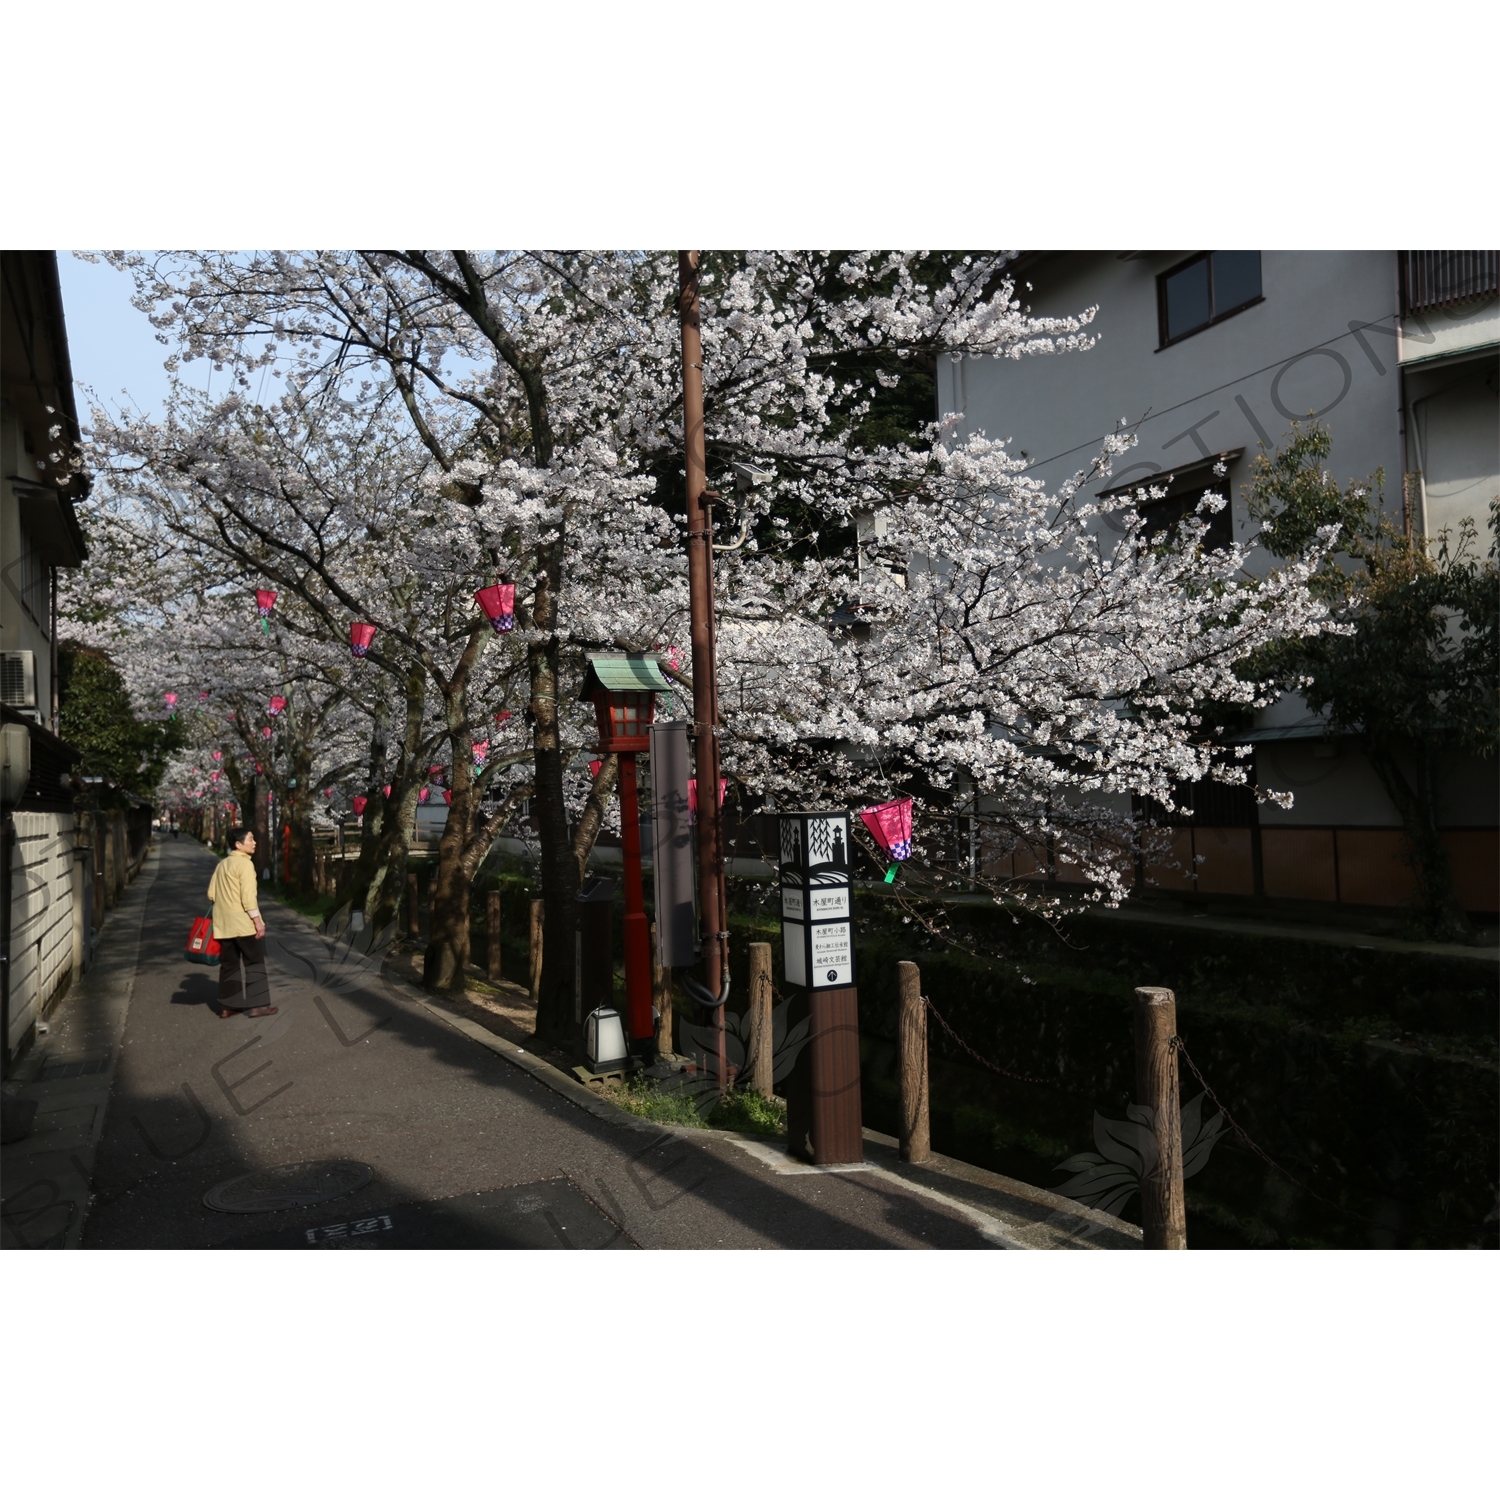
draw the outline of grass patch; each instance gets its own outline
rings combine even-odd
[[[298,898],[289,892],[278,891],[273,893],[276,900],[281,904],[312,920],[316,924],[322,924],[342,903],[340,898],[334,895],[316,895],[305,898]]]
[[[784,1135],[786,1128],[785,1105],[776,1099],[768,1101],[752,1091],[734,1091],[708,1109],[700,1110],[699,1105],[706,1102],[702,1093],[692,1093],[679,1086],[663,1087],[659,1080],[634,1075],[621,1082],[609,1082],[604,1085],[605,1098],[634,1115],[661,1123],[769,1136]]]

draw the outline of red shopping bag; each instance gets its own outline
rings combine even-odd
[[[207,965],[218,965],[220,961],[220,943],[213,937],[211,915],[207,914],[194,920],[185,949],[186,956],[190,961]]]

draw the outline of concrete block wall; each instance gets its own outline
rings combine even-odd
[[[68,813],[17,810],[14,814],[16,838],[12,856],[12,888],[9,1045],[15,1049],[34,1023],[45,1015],[49,1004],[71,978],[75,967],[75,891],[73,814]]]

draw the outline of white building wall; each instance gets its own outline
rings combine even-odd
[[[49,1003],[74,972],[76,933],[73,815],[64,813],[17,810],[13,815],[16,833],[11,872],[12,884],[9,1046],[14,1049],[36,1021],[44,1016]]]
[[[1128,260],[1112,252],[1054,252],[1018,272],[1017,297],[1036,314],[1061,316],[1097,305],[1095,348],[1078,354],[938,363],[939,411],[964,413],[962,430],[1010,440],[1012,454],[1025,457],[1036,475],[1053,485],[1088,467],[1102,440],[1122,417],[1138,435],[1138,447],[1115,462],[1114,477],[1092,484],[1089,492],[1173,471],[1210,453],[1245,448],[1228,475],[1237,537],[1249,530],[1241,488],[1259,444],[1278,445],[1294,420],[1316,413],[1332,432],[1331,469],[1341,483],[1385,469],[1387,508],[1400,511],[1402,464],[1395,252],[1261,252],[1263,301],[1160,350],[1156,278],[1193,252],[1137,252]]]

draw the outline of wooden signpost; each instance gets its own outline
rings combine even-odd
[[[807,1073],[789,1090],[789,1115],[800,1115],[799,1103],[808,1100],[809,1114],[805,1134],[798,1119],[788,1118],[792,1150],[797,1151],[810,1135],[812,1160],[822,1166],[863,1160],[856,976],[853,943],[850,818],[847,813],[784,813],[780,819],[780,886],[785,979],[806,990],[811,1022],[807,1054],[794,1071]]]

